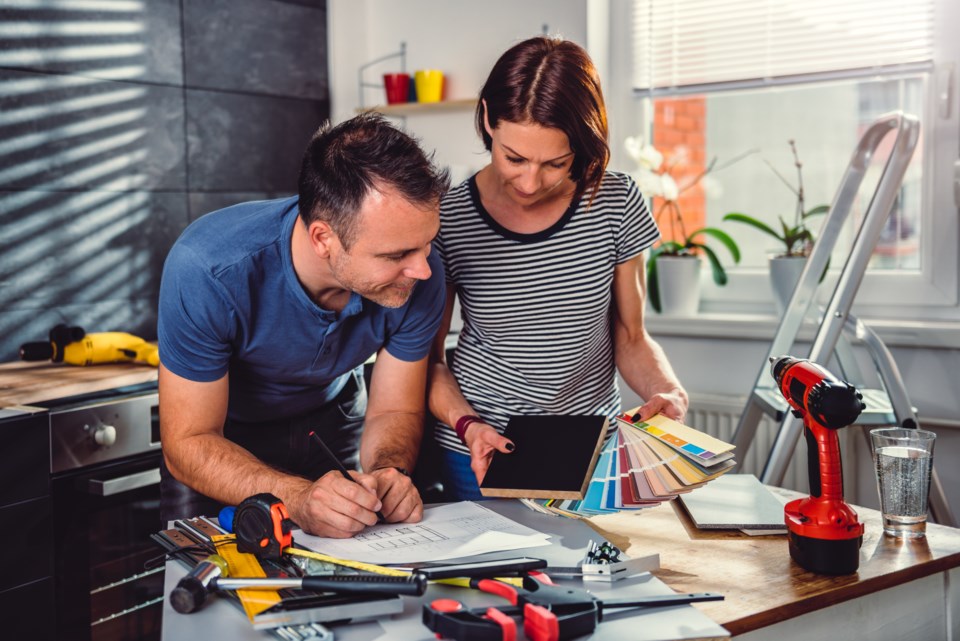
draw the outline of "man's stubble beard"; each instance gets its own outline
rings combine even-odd
[[[344,258],[347,252],[343,253],[331,265],[333,275],[344,288],[359,295],[364,298],[381,306],[389,308],[400,308],[408,302],[418,282],[414,278],[410,289],[402,291],[394,287],[392,283],[386,286],[372,284],[355,275],[354,271],[347,266],[349,259]]]

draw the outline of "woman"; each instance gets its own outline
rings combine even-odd
[[[609,159],[606,114],[597,72],[585,50],[571,42],[539,37],[516,44],[497,61],[481,92],[475,124],[492,158],[487,166],[448,193],[441,204],[441,230],[435,244],[443,260],[448,284],[445,318],[434,345],[428,404],[440,423],[435,433],[441,448],[445,489],[452,499],[475,499],[494,450],[509,452],[514,446],[500,434],[512,414],[600,414],[613,418],[621,409],[615,371],[645,400],[640,418],[662,413],[681,422],[687,409],[687,396],[659,345],[644,331],[643,253],[660,235],[639,191],[627,175],[605,171]],[[463,325],[451,369],[445,362],[443,345],[457,296],[460,300]],[[544,443],[545,459],[549,459],[549,443]]]

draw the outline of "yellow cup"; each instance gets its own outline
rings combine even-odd
[[[439,102],[442,96],[443,82],[443,72],[439,70],[417,70],[415,73],[415,84],[418,102]]]

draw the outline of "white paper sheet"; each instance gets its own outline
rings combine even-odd
[[[462,502],[425,509],[423,520],[418,523],[384,524],[370,527],[351,539],[336,539],[312,536],[296,529],[293,534],[295,543],[311,550],[339,558],[378,564],[398,564],[440,560],[546,545],[550,536],[525,526],[472,502]]]

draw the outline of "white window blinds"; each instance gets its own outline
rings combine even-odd
[[[934,0],[633,0],[634,88],[646,95],[681,94],[729,88],[754,87],[812,81],[822,78],[837,78],[929,69],[933,58],[934,32]]]

